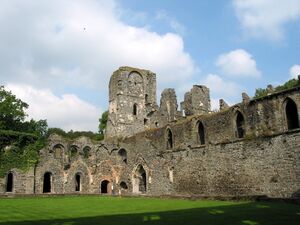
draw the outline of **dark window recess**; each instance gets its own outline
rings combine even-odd
[[[140,166],[138,171],[139,177],[139,191],[143,193],[145,193],[147,189],[146,178],[146,172],[143,167],[144,166]]]
[[[286,113],[287,124],[288,130],[290,130],[294,129],[299,128],[299,121],[298,116],[297,107],[294,101],[290,99],[287,100],[285,111]]]
[[[127,190],[128,188],[128,187],[126,183],[126,182],[122,181],[120,184],[120,187],[123,189]]]
[[[167,149],[172,149],[173,147],[173,137],[172,132],[169,128],[167,131]]]
[[[137,104],[134,104],[133,107],[133,115],[135,115],[136,117],[137,113]]]
[[[118,154],[122,162],[125,162],[123,163],[127,164],[127,153],[125,149],[120,149],[118,152]]]
[[[201,145],[204,145],[205,143],[205,132],[204,127],[201,121],[200,123],[199,121],[198,126],[198,140]]]
[[[80,174],[76,174],[75,179],[75,191],[79,191],[77,192],[81,191],[81,178]]]
[[[245,123],[243,115],[239,112],[237,113],[236,122],[236,127],[237,137],[239,138],[243,138],[245,135]]]

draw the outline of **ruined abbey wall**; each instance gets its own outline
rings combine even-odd
[[[195,85],[185,96],[184,102],[180,103],[182,111],[178,111],[178,105],[174,89],[166,89],[162,94],[159,107],[156,103],[155,74],[149,71],[126,67],[122,67],[114,73],[110,82],[110,97],[109,120],[105,141],[95,142],[85,137],[74,140],[67,140],[57,135],[52,135],[49,139],[48,145],[40,151],[40,159],[38,164],[27,172],[11,170],[14,176],[14,187],[12,193],[63,194],[94,193],[120,194],[173,195],[219,197],[265,195],[271,197],[282,198],[299,197],[300,183],[300,132],[299,123],[300,97],[300,87],[278,93],[274,93],[262,98],[251,101],[244,92],[242,102],[230,107],[222,100],[219,112],[211,112],[208,87]],[[0,180],[0,193],[6,193],[7,177]],[[140,90],[130,91],[132,85]]]

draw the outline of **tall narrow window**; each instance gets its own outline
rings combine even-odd
[[[6,187],[6,192],[12,192],[13,190],[13,174],[14,173],[10,172],[7,174]]]
[[[199,121],[198,124],[198,140],[201,145],[204,145],[205,143],[205,132],[204,128],[203,123]]]
[[[43,186],[43,193],[50,193],[51,191],[51,174],[50,172],[46,172],[44,175]]]
[[[173,147],[173,135],[171,130],[169,129],[167,129],[167,135],[166,133],[167,137],[167,149],[172,149]]]
[[[299,121],[298,116],[297,107],[294,101],[293,100],[288,98],[286,104],[285,111],[286,115],[287,123],[288,130],[290,130],[294,129],[299,128]]]
[[[133,106],[133,115],[135,115],[136,117],[137,113],[137,105],[136,102]]]
[[[239,138],[243,138],[245,135],[245,123],[243,115],[242,116],[241,112],[238,112],[236,118],[236,136]]]
[[[77,192],[81,191],[81,178],[80,174],[77,173],[75,176],[75,191],[79,191]]]

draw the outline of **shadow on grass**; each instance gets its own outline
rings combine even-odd
[[[233,225],[237,224],[242,225],[266,225],[270,224],[275,225],[282,225],[286,224],[293,225],[300,225],[300,205],[295,205],[282,203],[270,204],[266,202],[252,202],[238,205],[225,206],[206,208],[198,208],[172,211],[132,214],[109,215],[92,217],[80,217],[80,215],[76,218],[44,220],[9,222],[2,222],[0,225],[6,224],[15,225],[91,225],[95,225],[99,224],[104,225],[139,225],[143,224],[156,225],[195,225],[199,224],[204,225],[220,224]]]

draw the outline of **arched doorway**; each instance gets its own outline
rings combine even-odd
[[[76,192],[80,192],[81,190],[81,177],[79,173],[78,172],[75,176],[75,190]]]
[[[46,172],[44,175],[43,184],[43,193],[51,193],[51,184],[52,174],[50,172]]]
[[[102,194],[106,194],[110,193],[111,189],[110,191],[110,184],[109,186],[110,182],[108,180],[104,180],[101,182],[101,186],[100,189],[101,187],[101,192]]]
[[[287,123],[288,130],[290,130],[294,129],[299,128],[299,121],[297,107],[295,103],[292,99],[288,98],[286,102],[285,110]]]
[[[10,171],[7,175],[6,184],[6,192],[12,192],[13,190],[13,173],[11,172]]]
[[[133,176],[133,193],[146,193],[147,189],[147,179],[146,172],[142,165],[139,165],[136,170]]]

